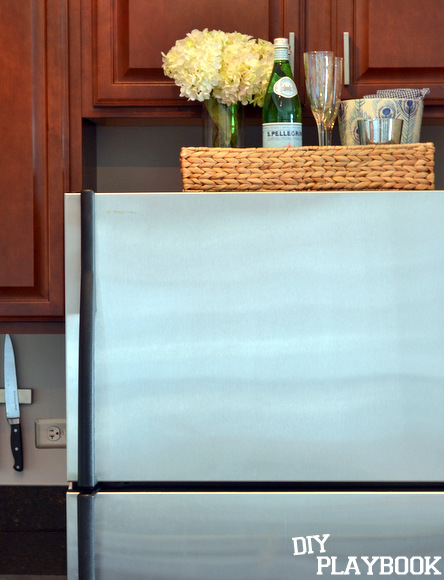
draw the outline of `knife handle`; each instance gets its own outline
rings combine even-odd
[[[11,448],[14,459],[14,470],[19,471],[23,471],[23,461],[22,438],[21,427],[20,423],[11,425]]]

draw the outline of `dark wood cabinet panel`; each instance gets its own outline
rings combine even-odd
[[[185,4],[180,0],[170,0],[163,2],[151,0],[82,0],[83,52],[83,116],[88,117],[113,115],[112,107],[127,107],[126,115],[158,114],[154,107],[174,107],[178,110],[191,107],[186,99],[179,97],[179,90],[171,79],[165,77],[162,70],[162,52],[166,53],[176,41],[194,29],[219,29],[227,32],[236,31],[269,40],[282,33],[282,0],[213,0],[206,2],[202,0],[190,0]],[[138,107],[135,114],[131,107]]]
[[[304,101],[303,53],[308,50],[333,50],[339,55],[344,55],[344,33],[349,33],[350,81],[344,89],[343,98],[357,98],[382,88],[403,87],[429,87],[431,92],[426,101],[428,112],[441,116],[444,104],[444,37],[441,33],[444,23],[442,0],[428,0],[425,4],[413,0],[287,0],[211,0],[190,0],[185,7],[180,0],[170,0],[160,3],[153,0],[82,0],[82,115],[87,118],[110,117],[200,117],[200,107],[179,97],[179,89],[163,75],[161,53],[168,51],[175,41],[194,28],[216,28],[228,31],[234,30],[271,40],[277,36],[295,33],[295,78]]]
[[[304,20],[300,29],[299,47],[300,53],[309,50],[333,50],[340,56],[344,56],[344,33],[349,33],[350,72],[350,82],[344,89],[343,98],[358,98],[368,94],[373,94],[379,89],[416,87],[432,89],[426,100],[426,114],[435,112],[442,115],[438,108],[444,106],[444,37],[442,33],[444,25],[444,10],[442,0],[429,0],[423,4],[413,0],[320,0],[301,0]],[[298,65],[302,66],[302,53]]]
[[[0,7],[0,67],[2,78],[0,89],[1,104],[0,115],[1,146],[0,165],[0,331],[23,330],[23,324],[50,321],[56,324],[63,321],[63,196],[67,183],[65,156],[67,150],[68,128],[65,122],[67,111],[67,84],[66,31],[63,23],[67,21],[65,0],[31,0],[25,3],[14,0],[2,0]]]

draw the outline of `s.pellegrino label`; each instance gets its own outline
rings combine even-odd
[[[302,123],[264,123],[262,127],[262,133],[263,147],[290,147],[288,146],[298,147],[302,146]]]
[[[272,72],[265,96],[262,114],[263,137],[262,141],[263,147],[285,147],[292,146],[297,147],[302,146],[302,113],[301,106],[296,85],[293,78],[288,58],[288,39],[279,38],[274,40],[275,52],[275,59]]]

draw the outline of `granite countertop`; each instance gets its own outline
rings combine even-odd
[[[66,580],[68,576],[40,575],[0,575],[0,580]]]

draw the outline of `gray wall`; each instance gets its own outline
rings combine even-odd
[[[179,162],[179,153],[182,146],[201,146],[201,127],[185,127],[181,126],[167,127],[163,126],[143,127],[105,127],[97,128],[97,190],[104,192],[133,191],[182,191],[182,186]],[[444,189],[444,126],[422,126],[421,142],[434,142],[437,148],[435,159],[436,189]],[[246,147],[261,146],[261,128],[257,126],[246,126]],[[317,139],[315,126],[303,126],[303,145],[317,145]],[[339,144],[337,126],[334,130],[334,143]]]
[[[39,449],[35,448],[34,423],[37,418],[65,418],[65,390],[64,335],[12,335],[15,353],[19,388],[32,388],[33,401],[31,405],[21,405],[21,417],[24,452],[24,472],[14,472],[10,444],[10,427],[6,420],[4,404],[0,406],[0,485],[66,485],[66,454],[64,449]]]
[[[18,473],[13,470],[9,442],[10,429],[2,408],[3,417],[0,423],[0,485],[62,485],[66,483],[66,455],[64,450],[44,450],[34,448],[34,422],[36,418],[54,418],[65,417],[64,335],[17,335],[12,337],[15,343],[20,386],[34,388],[34,403],[30,406],[22,407],[25,467],[24,473]],[[201,129],[197,126],[150,126],[112,127],[97,127],[97,190],[102,192],[135,191],[178,191],[182,190],[179,162],[179,154],[181,146],[197,146],[201,144]],[[436,189],[444,189],[444,126],[423,126],[421,141],[433,141],[437,147],[436,158]],[[246,146],[258,146],[260,142],[260,127],[247,127]],[[304,145],[316,144],[316,131],[314,127],[304,127]]]

